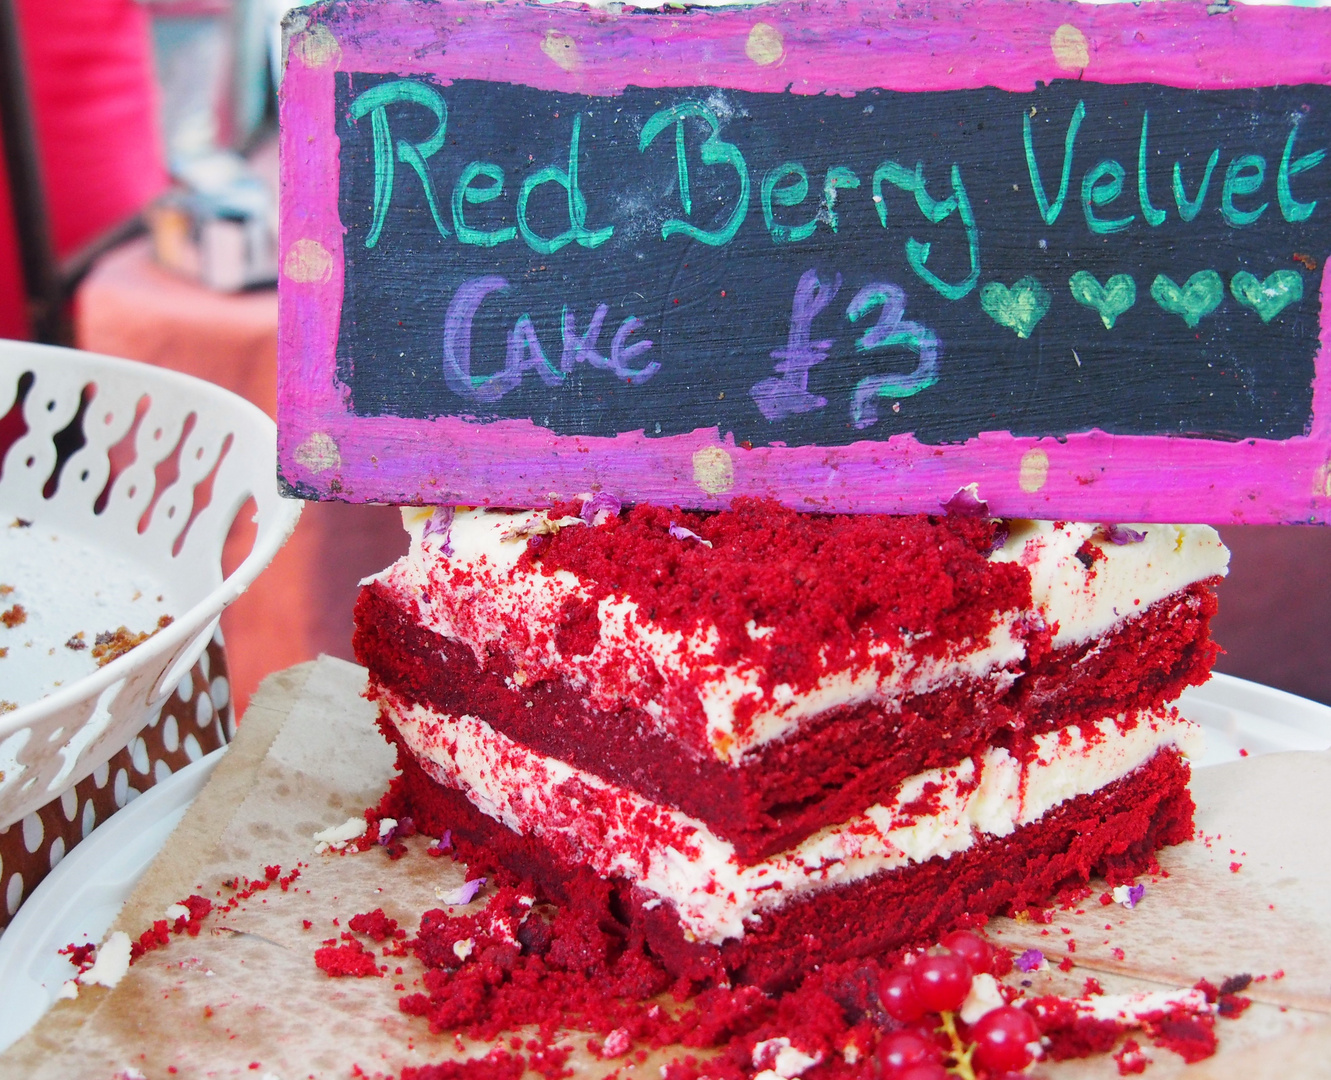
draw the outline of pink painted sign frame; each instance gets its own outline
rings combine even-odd
[[[1211,16],[1204,4],[1091,5],[990,0],[890,7],[867,0],[654,13],[446,0],[434,4],[354,2],[307,9],[288,20],[288,58],[281,98],[281,249],[279,371],[279,474],[289,489],[304,496],[361,502],[541,505],[598,489],[628,500],[718,508],[737,495],[773,496],[798,509],[888,513],[934,511],[954,493],[972,484],[997,515],[1099,520],[1324,523],[1331,519],[1331,288],[1325,269],[1330,251],[1316,251],[1322,315],[1310,431],[1283,441],[1111,435],[1097,430],[1040,439],[989,431],[960,444],[929,446],[908,435],[838,447],[741,447],[712,429],[652,439],[637,431],[612,437],[558,436],[525,419],[472,424],[454,416],[426,420],[354,415],[335,363],[343,283],[343,227],[338,216],[338,146],[334,131],[334,76],[337,71],[388,72],[519,82],[542,90],[611,95],[624,86],[723,85],[737,90],[853,93],[862,90],[1032,89],[1037,82],[1078,76],[1105,83],[1149,82],[1196,89],[1331,82],[1331,10],[1238,6]],[[881,46],[868,55],[845,47],[868,23]]]

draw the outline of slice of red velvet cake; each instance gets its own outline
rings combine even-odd
[[[1229,556],[1209,527],[1006,523],[971,517],[803,516],[769,503],[739,500],[731,511],[706,516],[643,506],[624,513],[600,499],[548,512],[406,511],[410,553],[365,586],[358,605],[356,646],[402,770],[389,808],[435,834],[448,827],[466,859],[533,879],[556,899],[595,897],[609,919],[683,975],[730,977],[776,988],[821,960],[884,950],[935,936],[960,920],[1046,902],[1060,889],[1099,873],[1116,880],[1142,871],[1159,847],[1192,835],[1185,749],[1196,733],[1165,703],[1207,675],[1216,650],[1207,637],[1215,583]]]

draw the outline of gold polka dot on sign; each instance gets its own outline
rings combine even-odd
[[[580,59],[576,41],[569,35],[551,29],[546,32],[541,43],[541,51],[557,65],[566,71],[572,71],[578,66]]]
[[[749,59],[761,66],[773,64],[782,58],[784,51],[783,37],[776,28],[765,22],[759,22],[752,27],[747,38],[745,52]]]
[[[1062,24],[1055,30],[1050,40],[1051,47],[1056,63],[1065,70],[1079,71],[1087,67],[1090,59],[1088,42],[1081,30],[1070,24]]]
[[[1020,462],[1019,483],[1021,490],[1027,493],[1035,493],[1044,487],[1048,476],[1049,464],[1048,456],[1044,450],[1038,449],[1032,449],[1023,454]]]
[[[730,454],[722,447],[707,447],[693,453],[692,462],[695,482],[705,493],[714,495],[725,493],[733,487],[734,479],[734,465]]]
[[[305,67],[313,69],[341,59],[340,46],[333,34],[324,26],[318,25],[294,37],[291,46],[291,55],[299,59]]]
[[[341,463],[340,452],[336,442],[327,434],[315,431],[294,450],[295,461],[316,474],[339,467]]]
[[[283,264],[283,272],[290,281],[305,284],[323,284],[331,279],[333,268],[333,259],[328,250],[318,240],[304,238],[296,240],[288,249]]]

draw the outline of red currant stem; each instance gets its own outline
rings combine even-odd
[[[952,1063],[947,1071],[963,1080],[977,1080],[971,1061],[977,1044],[965,1045],[961,1039],[956,1027],[955,1014],[949,1011],[940,1012],[942,1023],[938,1030],[946,1034],[953,1046],[948,1053]]]

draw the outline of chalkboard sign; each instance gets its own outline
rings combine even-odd
[[[294,495],[364,501],[541,505],[589,491],[689,506],[720,506],[738,494],[770,495],[800,509],[935,512],[966,488],[998,514],[1111,520],[1324,521],[1331,515],[1331,413],[1325,265],[1331,246],[1331,12],[1302,9],[1023,5],[1003,2],[907,9],[840,3],[620,15],[549,7],[423,3],[332,6],[293,16],[282,102],[282,322],[279,409],[281,479]]]

